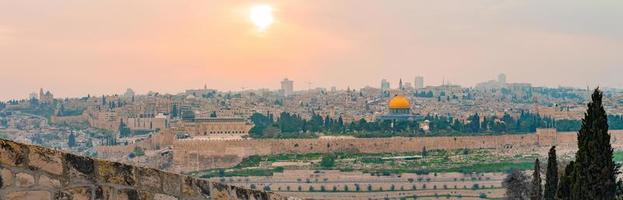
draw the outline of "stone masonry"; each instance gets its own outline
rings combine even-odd
[[[291,197],[287,198],[273,193],[241,188],[220,183],[161,171],[154,169],[138,167],[124,164],[75,155],[32,145],[28,145],[0,139],[0,199],[5,200],[125,200],[170,200],[231,199],[276,200],[296,199]]]

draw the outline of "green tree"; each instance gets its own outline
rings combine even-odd
[[[506,189],[505,195],[507,199],[520,200],[524,200],[528,199],[529,192],[529,188],[528,177],[521,172],[522,171],[514,170],[506,176],[501,185]]]
[[[74,134],[72,133],[71,132],[68,138],[68,146],[71,147],[75,147],[76,145],[76,139]]]
[[[571,161],[565,168],[564,174],[565,175],[561,176],[556,195],[557,199],[564,200],[570,200],[571,198],[571,188],[574,186],[572,185],[575,181],[574,165],[575,165],[574,161]]]
[[[544,192],[544,199],[547,200],[554,200],[556,196],[556,192],[558,185],[558,168],[556,152],[555,146],[552,146],[549,151],[546,175],[546,180]]]
[[[610,143],[610,136],[608,132],[608,121],[606,112],[602,104],[602,98],[603,94],[597,87],[594,91],[591,97],[592,101],[588,103],[588,108],[582,121],[582,126],[578,133],[578,150],[576,153],[575,169],[574,170],[575,177],[571,192],[571,199],[577,200],[592,199],[600,199],[607,200],[615,198],[616,186],[616,167],[614,161],[612,160],[613,150]]]
[[[540,163],[538,157],[535,161],[535,165],[533,173],[531,189],[530,194],[530,199],[533,200],[541,200],[543,197],[541,184],[540,169]]]
[[[176,104],[173,104],[171,109],[171,113],[170,114],[172,118],[177,118],[178,116],[178,109]]]
[[[330,155],[327,155],[322,158],[320,163],[321,167],[326,168],[330,168],[335,166],[335,160],[336,156],[332,154],[328,154]]]
[[[126,124],[121,119],[119,127],[119,131],[120,137],[125,137],[130,136],[131,132],[130,128],[128,128]]]

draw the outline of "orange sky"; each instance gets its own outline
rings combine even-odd
[[[406,0],[386,1],[361,0],[269,1],[195,0],[173,1],[164,0],[142,1],[79,1],[71,0],[49,1],[0,1],[0,99],[23,98],[42,87],[52,90],[58,96],[77,96],[121,93],[128,87],[142,93],[152,90],[172,93],[204,86],[224,90],[238,90],[242,88],[277,88],[280,80],[286,77],[295,80],[295,89],[307,89],[307,82],[312,82],[312,87],[347,87],[358,88],[367,85],[377,86],[383,77],[394,82],[401,78],[410,83],[417,74],[424,76],[428,84],[440,84],[443,79],[469,86],[481,81],[492,79],[499,73],[508,73],[509,80],[552,86],[564,85],[580,87],[600,85],[610,87],[623,87],[619,74],[623,74],[623,11],[623,1],[602,1],[598,2],[553,0],[549,1],[429,1]],[[259,34],[248,18],[249,7],[258,4],[273,5],[276,22],[264,33]]]

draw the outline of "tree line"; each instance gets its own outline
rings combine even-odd
[[[555,147],[550,148],[546,170],[544,189],[541,180],[540,163],[537,158],[531,180],[524,173],[517,171],[511,172],[503,181],[503,185],[506,189],[506,199],[556,200],[578,200],[593,199],[606,200],[623,199],[623,182],[616,179],[620,166],[613,161],[613,151],[610,141],[608,118],[602,104],[602,92],[596,89],[591,97],[592,101],[588,104],[588,108],[581,122],[581,126],[577,134],[578,149],[575,155],[575,159],[565,166],[563,173],[558,173],[559,169]]]
[[[310,119],[306,119],[297,114],[282,112],[276,117],[271,113],[255,113],[249,118],[255,125],[250,131],[251,136],[255,138],[302,138],[315,137],[315,133],[321,132],[326,134],[345,135],[351,135],[359,137],[380,137],[403,136],[418,136],[424,133],[420,126],[421,121],[428,120],[429,126],[428,135],[448,134],[457,135],[475,134],[528,133],[535,132],[537,128],[548,128],[555,127],[560,131],[575,131],[580,130],[581,120],[555,120],[549,117],[544,117],[534,113],[521,111],[515,118],[506,112],[502,117],[492,116],[481,116],[478,112],[463,120],[448,115],[427,115],[417,120],[409,121],[369,121],[362,119],[346,123],[341,116],[334,118],[313,113]],[[610,115],[607,122],[612,124],[613,129],[623,129],[623,115]]]

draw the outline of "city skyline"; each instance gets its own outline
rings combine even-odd
[[[128,87],[142,94],[150,90],[173,93],[207,84],[211,88],[228,91],[244,88],[280,88],[279,81],[285,77],[298,82],[298,88],[308,88],[308,81],[314,87],[360,88],[366,86],[377,86],[380,79],[413,81],[415,76],[425,76],[427,85],[440,85],[444,79],[463,86],[472,86],[479,82],[491,79],[500,73],[506,73],[512,82],[528,82],[537,86],[608,87],[623,87],[618,75],[622,74],[623,28],[618,19],[622,18],[623,2],[542,1],[481,1],[456,3],[452,1],[427,2],[423,1],[402,1],[391,4],[372,1],[316,1],[312,4],[301,1],[204,1],[172,2],[163,1],[137,2],[114,1],[106,2],[63,2],[41,2],[35,5],[25,2],[0,2],[4,12],[0,12],[0,68],[5,76],[0,81],[1,99],[23,98],[38,88],[47,88],[59,96],[81,96],[95,92],[105,94],[121,93]],[[249,22],[247,11],[257,4],[271,5],[275,20]],[[260,33],[253,26],[257,23],[267,23]],[[359,5],[354,11],[351,5]],[[116,10],[112,16],[109,10]]]
[[[401,90],[409,88],[415,90],[426,90],[427,87],[436,87],[446,85],[454,85],[466,88],[478,88],[479,84],[496,83],[508,84],[515,83],[524,84],[529,84],[535,87],[545,87],[556,88],[558,87],[580,89],[589,89],[599,87],[606,89],[623,89],[619,87],[592,86],[588,85],[584,87],[565,86],[561,85],[557,86],[537,85],[530,83],[518,81],[508,81],[504,72],[489,79],[483,80],[472,85],[463,85],[455,83],[450,80],[444,79],[439,83],[429,83],[425,76],[414,76],[414,82],[404,81],[405,87],[401,88],[399,84],[404,79],[400,78],[396,80],[386,79],[379,79],[381,85],[372,83],[359,87],[352,87],[348,85],[344,87],[328,86],[310,86],[311,82],[293,80],[285,78],[276,82],[280,85],[276,87],[260,87],[252,88],[242,87],[237,89],[227,90],[211,87],[205,84],[200,87],[178,88],[172,91],[161,91],[154,88],[143,91],[137,91],[133,88],[129,87],[108,93],[102,93],[90,92],[83,94],[79,94],[75,96],[62,96],[64,95],[55,96],[55,98],[80,98],[89,95],[95,97],[103,95],[107,96],[112,95],[127,95],[130,90],[133,95],[136,91],[136,95],[145,95],[152,92],[175,95],[184,93],[190,90],[202,89],[213,90],[224,92],[236,92],[258,90],[268,90],[282,93],[288,97],[292,92],[305,91],[312,89],[320,89],[331,90],[335,89],[343,91],[350,89],[360,89],[368,87],[377,88],[381,90],[394,89]],[[15,97],[4,99],[0,99],[2,101],[26,99],[34,97],[38,99],[42,91],[51,92],[54,94],[62,94],[62,91],[58,92],[46,87],[41,87],[31,92],[27,91],[19,97]],[[420,79],[422,85],[417,85],[418,79]],[[289,88],[284,91],[284,87]],[[284,86],[284,84],[289,85],[290,86]]]

